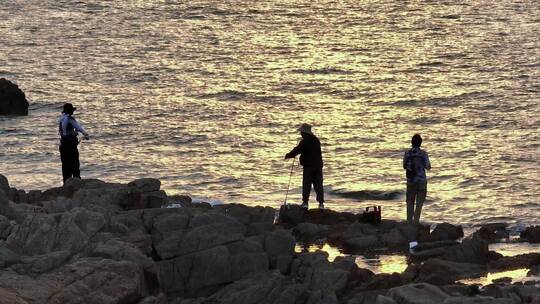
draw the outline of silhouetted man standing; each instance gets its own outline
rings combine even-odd
[[[301,132],[302,139],[296,147],[290,152],[286,154],[285,159],[292,158],[299,154],[300,154],[300,163],[303,167],[303,200],[302,207],[307,209],[312,185],[316,193],[317,200],[319,203],[319,208],[324,210],[323,172],[322,172],[323,164],[320,141],[311,131],[312,126],[308,124],[303,124],[297,129]]]
[[[411,139],[412,148],[405,153],[403,160],[403,167],[406,171],[407,183],[407,191],[406,195],[407,209],[407,221],[410,223],[419,223],[422,207],[426,197],[427,191],[427,179],[425,169],[430,170],[431,166],[427,152],[421,149],[422,139],[419,134],[415,134]]]
[[[79,132],[83,134],[85,139],[89,139],[89,135],[85,131],[78,123],[72,115],[76,109],[71,103],[66,103],[63,107],[62,115],[59,120],[60,148],[59,147],[62,164],[62,168],[63,180],[64,182],[71,177],[80,178],[80,170],[79,153],[77,147],[79,143],[77,136]]]

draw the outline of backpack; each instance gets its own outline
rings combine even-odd
[[[418,172],[424,171],[425,167],[425,162],[424,158],[422,154],[418,154],[414,153],[416,154],[409,154],[409,155],[406,160],[406,176],[408,179],[412,179],[417,176],[418,176]]]

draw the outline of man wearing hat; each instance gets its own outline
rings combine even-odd
[[[303,167],[303,192],[302,196],[303,200],[302,207],[307,208],[312,185],[316,194],[316,198],[319,203],[319,208],[324,210],[323,172],[322,172],[323,164],[320,141],[311,131],[312,126],[308,124],[304,123],[298,129],[302,137],[302,139],[294,149],[285,155],[285,159],[293,158],[299,154],[300,154],[300,163]]]
[[[71,103],[66,103],[63,107],[62,115],[59,120],[60,148],[59,147],[62,164],[62,168],[63,180],[64,182],[71,177],[80,178],[80,169],[79,154],[77,146],[79,142],[77,137],[78,133],[82,133],[85,139],[89,140],[89,136],[72,115],[76,109]]]

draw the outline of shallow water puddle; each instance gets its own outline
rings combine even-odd
[[[540,277],[536,277],[532,276],[527,278],[527,272],[530,270],[526,268],[519,269],[506,271],[491,273],[489,273],[485,276],[479,278],[465,279],[458,281],[465,284],[469,284],[488,285],[494,283],[494,281],[503,278],[512,278],[512,283],[529,281],[538,280],[540,279]]]
[[[368,256],[362,256],[354,255],[356,264],[359,268],[368,269],[377,274],[382,273],[395,273],[393,272],[401,273],[408,267],[406,255],[382,255],[372,254]],[[326,243],[322,244],[312,244],[307,246],[303,246],[299,244],[296,245],[295,250],[297,253],[304,252],[313,252],[320,251],[328,253],[328,261],[333,262],[338,256],[350,256],[342,253],[339,248],[330,245]]]
[[[489,250],[494,251],[503,255],[504,256],[514,256],[522,254],[533,253],[540,253],[540,244],[525,243],[498,243],[489,245]]]
[[[355,261],[359,268],[366,268],[376,273],[401,273],[405,271],[408,265],[407,262],[407,257],[403,255],[375,255],[371,256],[357,256]]]

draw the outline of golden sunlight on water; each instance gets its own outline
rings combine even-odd
[[[330,245],[326,243],[325,243],[321,245],[317,244],[312,244],[306,247],[299,244],[297,244],[295,248],[295,252],[299,253],[304,252],[315,252],[319,251],[326,252],[328,255],[328,259],[331,263],[332,262],[339,256],[346,256],[345,254],[341,253],[339,249]]]
[[[392,273],[396,272],[399,273],[404,272],[408,265],[406,256],[402,255],[371,255],[369,256],[355,256],[355,262],[359,268],[368,269],[376,273]],[[328,261],[333,262],[338,256],[346,256],[338,248],[325,243],[323,244],[312,244],[307,247],[297,244],[294,250],[298,253],[303,252],[314,252],[321,251],[328,254]]]
[[[423,217],[424,221],[475,224],[496,221],[538,224],[538,150],[538,46],[536,2],[493,1],[481,0],[464,4],[460,1],[429,2],[296,0],[248,1],[234,2],[212,0],[192,1],[66,1],[42,0],[21,11],[18,1],[7,1],[2,8],[7,13],[0,28],[0,58],[4,59],[0,75],[18,83],[32,102],[28,118],[0,118],[0,134],[3,140],[1,170],[15,188],[41,190],[60,185],[56,122],[61,103],[69,101],[80,107],[76,115],[94,139],[80,146],[83,177],[124,183],[140,177],[158,177],[168,194],[188,194],[197,199],[277,207],[283,201],[289,180],[290,164],[282,159],[297,141],[296,125],[311,122],[323,145],[326,204],[334,210],[358,212],[368,205],[382,205],[385,218],[404,218],[404,174],[400,161],[413,133],[422,132],[433,165]],[[294,167],[289,202],[298,203],[301,198],[301,167]],[[65,18],[62,29],[57,26],[59,17]],[[21,24],[19,20],[34,20],[33,24]]]
[[[401,273],[405,271],[408,265],[406,256],[402,255],[376,255],[372,257],[358,256],[356,259],[356,263],[359,268],[367,268],[377,273]]]
[[[527,275],[528,269],[524,268],[520,269],[500,272],[490,273],[483,277],[471,279],[466,279],[458,281],[465,284],[472,284],[487,285],[491,284],[495,280],[503,278],[508,278],[506,277],[512,278],[512,282],[524,281],[528,280]],[[531,276],[530,279],[534,279]]]

